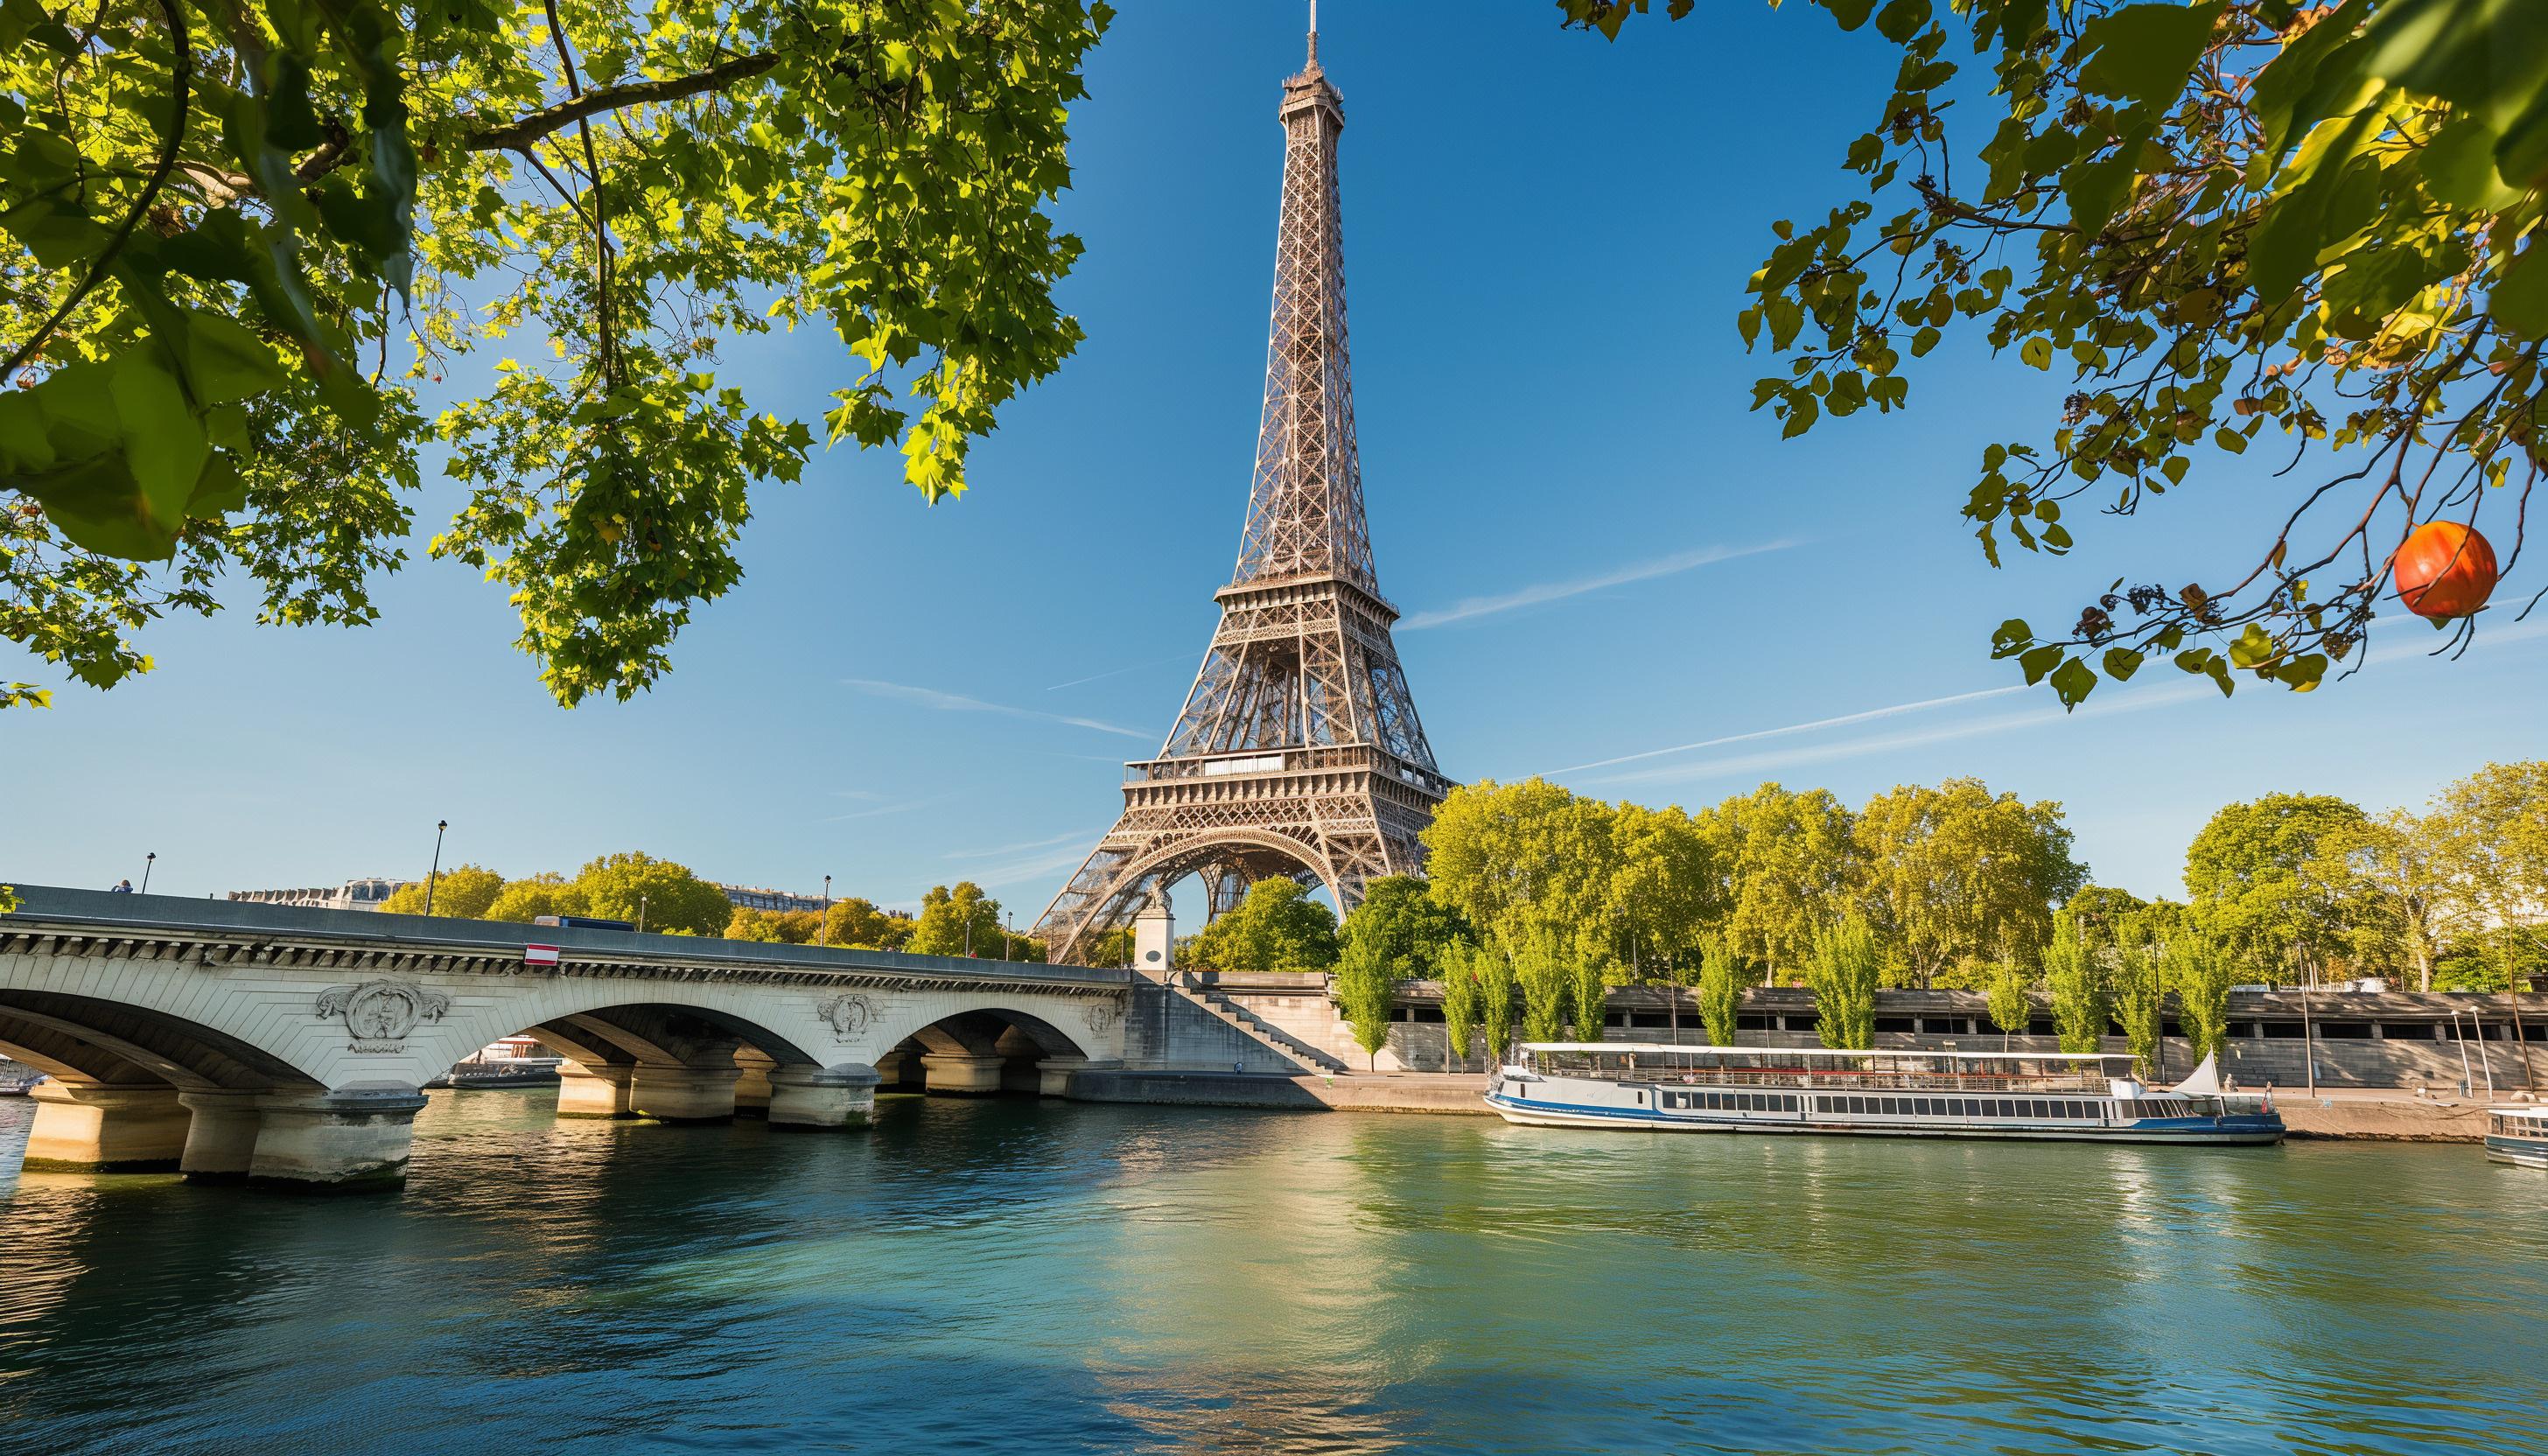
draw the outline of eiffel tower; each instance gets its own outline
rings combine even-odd
[[[1176,723],[1154,759],[1127,764],[1124,812],[1037,923],[1053,961],[1067,961],[1174,880],[1200,873],[1213,916],[1230,909],[1253,880],[1279,875],[1318,881],[1350,910],[1370,877],[1420,871],[1423,852],[1416,837],[1448,790],[1423,733],[1389,630],[1399,613],[1379,592],[1363,503],[1348,361],[1336,146],[1343,123],[1340,95],[1320,66],[1314,3],[1306,69],[1286,80],[1278,115],[1287,139],[1262,421],[1244,531],[1232,580],[1215,594],[1224,614]]]

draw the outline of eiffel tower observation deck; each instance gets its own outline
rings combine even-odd
[[[1379,591],[1362,495],[1348,356],[1336,149],[1344,122],[1341,98],[1320,63],[1314,5],[1306,68],[1286,80],[1279,112],[1286,147],[1264,397],[1251,492],[1235,571],[1216,596],[1224,614],[1177,720],[1155,758],[1127,765],[1124,813],[1038,921],[1053,961],[1084,955],[1092,937],[1125,922],[1154,894],[1190,873],[1203,877],[1212,915],[1230,909],[1252,881],[1281,874],[1318,882],[1350,910],[1370,877],[1421,871],[1419,834],[1449,789],[1428,745],[1390,633],[1398,613]]]

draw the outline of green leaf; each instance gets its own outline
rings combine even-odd
[[[57,455],[46,436],[46,421],[41,405],[31,392],[9,391],[0,394],[0,474],[14,475],[40,473],[54,465]]]
[[[2108,649],[2103,658],[2103,664],[2106,675],[2118,682],[2128,682],[2145,661],[2142,653],[2119,646]]]
[[[2047,338],[2038,336],[2029,339],[2021,346],[2020,355],[2023,362],[2040,370],[2048,370],[2052,354],[2051,342]]]
[[[2250,622],[2232,645],[2230,654],[2230,664],[2241,669],[2252,669],[2270,660],[2276,653],[2277,647],[2273,637],[2260,623]]]
[[[2103,159],[2076,163],[2062,172],[2062,186],[2073,226],[2091,235],[2102,231],[2122,205],[2138,170],[2138,144],[2130,137],[2116,153]],[[2137,135],[2145,138],[2146,131]]]
[[[2045,645],[2020,654],[2019,662],[2027,683],[2032,686],[2040,682],[2064,660],[2065,650],[2057,645]]]
[[[132,475],[139,489],[142,504],[154,523],[172,531],[183,521],[185,503],[192,495],[208,458],[209,444],[200,421],[190,410],[178,379],[152,357],[156,350],[135,348],[116,360],[111,385]]]
[[[2099,681],[2096,675],[2081,658],[2072,657],[2063,662],[2049,677],[2050,683],[2066,710],[2074,708],[2092,692]]]
[[[2461,115],[2444,126],[2415,156],[2415,163],[2429,193],[2450,206],[2476,211],[2496,212],[2509,207],[2520,199],[2520,191],[2506,185],[2497,171],[2496,151],[2500,136],[2482,118]]]
[[[2548,241],[2536,238],[2507,264],[2492,289],[2489,307],[2497,322],[2515,333],[2534,339],[2548,338]]]
[[[2081,88],[2091,93],[2135,102],[2153,103],[2176,98],[2206,46],[2223,8],[2221,0],[2211,4],[2187,6],[2158,3],[2131,5],[2091,20],[2081,28],[2079,46],[2091,54],[2078,75]]]
[[[201,312],[187,314],[185,347],[188,383],[198,404],[209,407],[242,399],[284,387],[290,380],[272,349],[239,323],[224,317]]]

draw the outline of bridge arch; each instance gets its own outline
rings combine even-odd
[[[1067,1030],[1056,1019],[1009,1005],[989,1004],[950,1012],[935,1008],[907,1010],[883,1019],[875,1032],[876,1069],[884,1086],[923,1086],[932,1093],[980,1096],[1004,1091],[1054,1095],[1066,1090],[1068,1074],[1095,1061],[1091,1046],[1102,1046],[1119,1014],[1111,1000],[1073,1007],[1079,1029]]]

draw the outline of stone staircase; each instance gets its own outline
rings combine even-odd
[[[1282,1055],[1322,1073],[1343,1074],[1352,1070],[1344,1060],[1253,1015],[1218,990],[1197,980],[1191,972],[1177,971],[1175,975],[1174,987],[1204,1010],[1251,1040]]]

